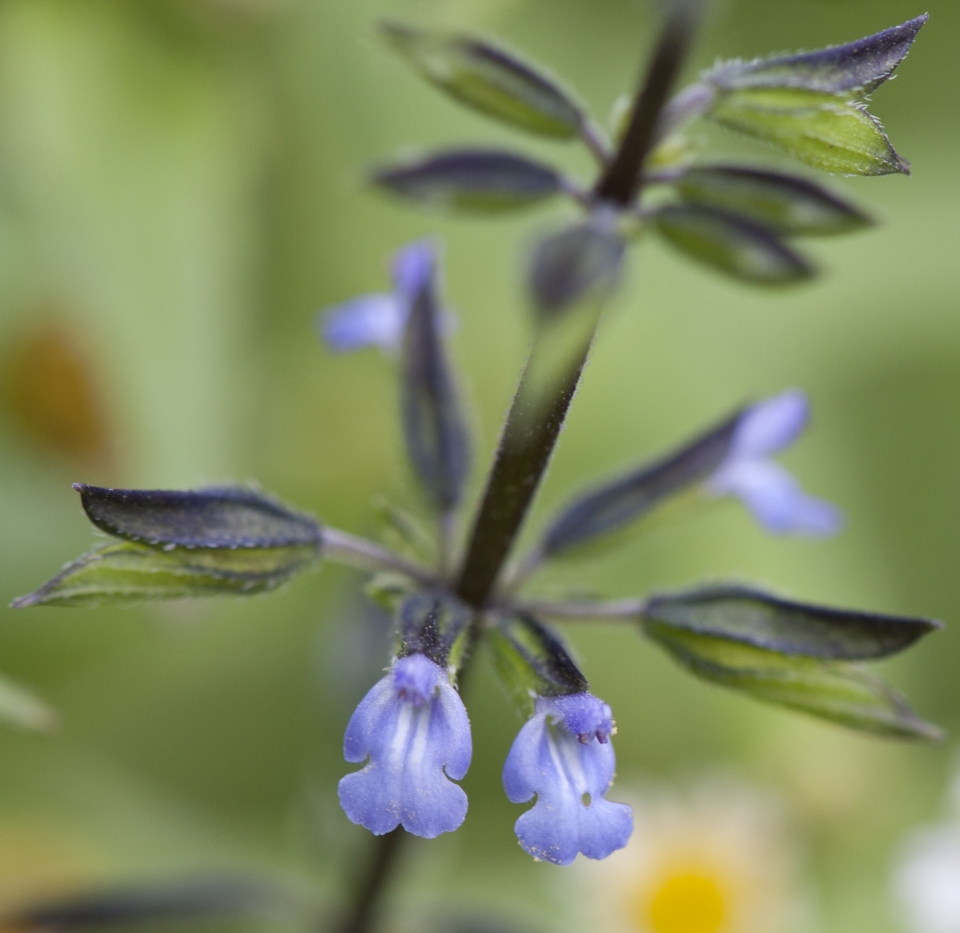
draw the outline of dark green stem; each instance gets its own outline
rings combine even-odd
[[[406,834],[400,826],[391,832],[375,838],[370,859],[357,881],[350,914],[341,929],[341,933],[367,933],[372,929],[376,919],[378,908],[386,891],[388,879],[395,865]]]
[[[509,414],[498,451],[475,522],[456,590],[459,597],[472,606],[481,608],[486,604],[548,464],[577,386],[591,344],[587,341],[580,356],[544,410],[532,419],[524,409],[529,402],[529,393],[525,391],[530,368],[528,363]]]
[[[643,165],[659,138],[658,124],[691,42],[697,18],[696,11],[699,5],[695,0],[675,0],[633,105],[630,120],[618,151],[595,187],[596,197],[624,206],[633,201],[639,189]]]

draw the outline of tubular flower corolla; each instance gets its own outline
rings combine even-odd
[[[522,727],[508,755],[503,772],[503,782],[509,801],[522,804],[537,796],[535,806],[518,818],[515,828],[521,846],[535,858],[567,866],[581,853],[591,859],[602,859],[626,845],[634,827],[630,806],[608,801],[604,797],[614,779],[615,757],[609,737],[614,730],[610,707],[588,692],[557,697],[537,697],[534,716]]]
[[[339,785],[340,804],[350,820],[381,836],[401,825],[411,834],[429,838],[458,829],[467,813],[467,797],[463,790],[449,779],[461,780],[468,770],[472,752],[470,728],[466,710],[456,690],[451,686],[445,670],[421,653],[397,659],[389,673],[368,692],[350,719],[344,738],[344,757],[351,763],[367,762],[363,768],[342,778]]]
[[[835,534],[842,526],[842,514],[832,504],[805,494],[791,474],[769,458],[790,445],[805,428],[809,415],[809,402],[800,390],[790,390],[756,404],[745,412],[737,426],[726,458],[707,482],[707,490],[715,496],[733,495],[740,499],[764,528],[774,533],[825,536]]]
[[[435,274],[436,252],[432,244],[424,240],[411,244],[398,251],[394,258],[392,272],[394,292],[365,295],[336,306],[320,314],[318,318],[318,326],[323,338],[334,352],[347,352],[369,346],[377,346],[388,352],[395,352],[399,349],[411,305],[421,290],[431,284]]]

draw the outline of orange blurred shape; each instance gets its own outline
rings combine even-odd
[[[109,467],[113,460],[113,447],[104,406],[94,369],[72,330],[61,322],[47,320],[26,332],[8,350],[0,372],[0,401],[10,417],[24,434],[42,448],[86,465]]]

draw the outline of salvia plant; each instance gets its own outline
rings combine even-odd
[[[520,845],[534,858],[566,866],[580,854],[599,860],[625,845],[633,830],[631,809],[609,798],[615,770],[613,711],[591,688],[554,624],[568,618],[618,620],[655,642],[690,673],[743,694],[866,732],[903,739],[935,739],[939,733],[862,663],[902,652],[939,623],[802,603],[742,584],[716,584],[619,600],[548,601],[524,595],[527,581],[546,564],[598,545],[651,518],[677,497],[738,498],[768,533],[821,536],[838,531],[841,515],[832,505],[809,496],[774,457],[798,438],[808,420],[808,400],[796,389],[739,408],[671,452],[578,493],[542,528],[528,553],[514,554],[514,545],[550,459],[609,297],[616,290],[629,247],[652,232],[696,261],[747,282],[776,287],[814,276],[813,266],[794,245],[797,237],[851,232],[871,223],[861,210],[805,175],[712,160],[685,131],[696,120],[709,121],[783,151],[813,169],[849,176],[909,172],[866,102],[906,57],[926,15],[850,44],[790,55],[720,62],[679,93],[674,89],[697,23],[697,3],[673,3],[635,95],[620,108],[609,138],[570,91],[536,66],[486,39],[388,22],[381,35],[426,81],[467,107],[531,134],[584,144],[597,162],[596,178],[580,181],[525,155],[506,150],[457,147],[375,171],[372,183],[411,203],[467,212],[510,212],[553,198],[567,198],[579,215],[531,250],[526,285],[533,314],[533,342],[478,503],[467,516],[464,492],[471,466],[469,429],[447,345],[451,334],[434,241],[414,242],[394,254],[391,290],[355,299],[319,315],[318,327],[334,352],[376,345],[396,362],[405,452],[437,522],[431,560],[336,530],[248,485],[161,492],[76,485],[89,521],[113,539],[84,555],[14,606],[85,605],[133,600],[252,594],[273,588],[327,559],[370,570],[370,594],[393,609],[396,642],[388,668],[355,710],[345,732],[344,757],[356,768],[339,781],[339,799],[347,817],[379,837],[341,928],[356,933],[367,930],[404,833],[430,838],[458,829],[467,815],[468,801],[459,784],[471,762],[471,731],[462,688],[481,641],[526,718],[503,766],[503,786],[511,803],[534,803],[515,822]]]

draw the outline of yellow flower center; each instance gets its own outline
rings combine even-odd
[[[645,896],[638,900],[635,907],[635,920],[640,929],[651,930],[655,933],[718,933],[724,925],[727,918],[727,899],[723,889],[716,879],[705,873],[692,871],[670,874],[651,892],[645,892]]]

